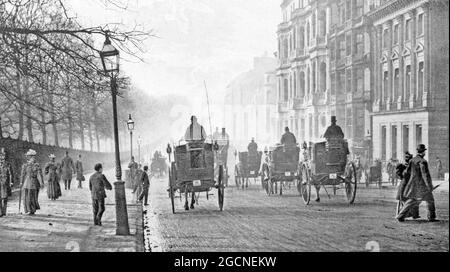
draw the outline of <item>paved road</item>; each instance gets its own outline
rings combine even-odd
[[[395,207],[395,189],[361,189],[353,206],[348,205],[342,192],[330,200],[322,194],[322,204],[314,203],[306,208],[294,189],[287,192],[285,196],[275,196],[269,197],[260,189],[260,185],[253,184],[250,189],[244,191],[231,187],[225,190],[225,208],[223,212],[219,211],[217,200],[217,190],[213,191],[209,201],[202,194],[199,205],[194,211],[183,211],[183,201],[176,201],[177,214],[173,215],[167,191],[167,180],[154,180],[151,186],[151,205],[145,213],[146,241],[152,251],[224,251],[253,252],[294,251],[298,252],[319,251],[365,251],[373,245],[372,249],[383,251],[449,251],[449,214],[448,191],[436,193],[437,211],[440,222],[430,223],[424,220],[399,223],[393,218]],[[421,215],[426,218],[426,207],[421,206]]]

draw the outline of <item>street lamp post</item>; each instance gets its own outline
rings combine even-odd
[[[112,45],[107,32],[106,32],[106,37],[102,51],[100,53],[102,63],[105,74],[110,78],[113,111],[114,129],[115,162],[116,164],[116,177],[117,181],[114,183],[115,191],[116,213],[116,235],[130,235],[125,190],[125,182],[122,181],[122,175],[120,155],[119,144],[118,116],[117,111],[117,78],[119,71],[119,51]]]
[[[135,125],[134,121],[132,120],[132,116],[133,115],[129,114],[129,118],[127,122],[127,126],[130,133],[130,158],[133,157],[133,133]]]

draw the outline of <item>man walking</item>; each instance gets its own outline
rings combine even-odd
[[[102,226],[102,221],[101,223],[102,216],[105,211],[105,203],[106,193],[105,189],[108,190],[112,190],[112,186],[104,175],[102,174],[103,170],[102,164],[95,164],[95,173],[90,177],[89,184],[89,188],[91,192],[93,207],[94,224],[97,226]]]
[[[7,205],[8,199],[11,195],[11,188],[13,185],[13,175],[11,166],[6,162],[6,154],[3,148],[0,151],[0,217],[6,216],[7,210]]]
[[[77,181],[78,179],[78,189],[82,189],[82,183],[85,179],[84,174],[83,176],[84,171],[83,166],[81,159],[81,154],[80,154],[75,164],[76,176]]]
[[[428,219],[431,223],[437,221],[436,218],[435,203],[433,193],[433,186],[431,176],[429,171],[428,162],[424,159],[426,151],[426,146],[422,144],[417,147],[417,156],[411,160],[407,170],[410,174],[409,182],[405,186],[401,200],[405,200],[405,205],[396,218],[399,222],[404,222],[406,217],[411,214],[415,207],[419,205],[423,201],[427,202],[428,214]]]
[[[70,190],[72,178],[72,173],[76,173],[73,161],[71,157],[69,157],[69,152],[67,151],[65,152],[65,156],[61,162],[62,178],[64,181],[65,186],[65,190]]]
[[[129,174],[130,176],[130,181],[133,188],[135,187],[137,179],[138,179],[137,174],[138,174],[138,170],[139,166],[137,162],[135,162],[135,157],[133,156],[132,155],[131,160],[128,166],[128,167],[130,170]]]
[[[151,174],[149,178],[148,173],[148,166],[144,166],[144,170],[138,182],[142,184],[142,191],[138,199],[141,203],[143,199],[144,201],[144,205],[147,206],[148,206],[148,198],[150,183],[150,181],[153,176],[153,174]]]

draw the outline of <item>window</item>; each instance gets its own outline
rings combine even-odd
[[[383,48],[388,48],[389,44],[388,45],[389,39],[389,30],[387,29],[386,28],[383,32]]]
[[[416,125],[416,145],[418,145],[423,144],[422,139],[422,125]]]
[[[338,60],[344,57],[345,55],[345,46],[346,48],[345,38],[344,36],[340,36],[338,39],[339,49],[337,53],[337,58]]]
[[[315,61],[312,65],[312,92],[315,93],[316,91],[316,65]]]
[[[284,92],[283,101],[287,101],[288,100],[289,92],[289,83],[288,79],[285,79],[284,82]]]
[[[331,91],[330,89],[331,95],[336,95],[336,77],[335,73],[332,73],[331,76]]]
[[[356,91],[359,92],[363,92],[364,90],[364,71],[361,69],[357,69],[356,72]]]
[[[303,118],[300,120],[301,124],[301,132],[300,130],[301,134],[299,135],[301,135],[301,139],[304,140],[305,138],[306,131],[305,130],[305,119]]]
[[[364,52],[364,38],[363,34],[357,34],[356,37],[355,51],[355,55],[359,56],[363,56]]]
[[[347,34],[346,37],[346,55],[349,56],[351,55],[352,49],[351,51],[352,43],[352,38],[351,34]]]
[[[394,45],[398,45],[399,41],[399,24],[395,24],[397,25],[394,25],[394,32],[393,43]]]
[[[386,71],[384,72],[383,81],[383,86],[384,98],[388,97],[388,84],[389,76],[388,71]]]
[[[391,148],[392,158],[397,159],[397,126],[392,126],[391,141]]]
[[[314,120],[314,137],[317,138],[319,137],[319,116],[317,115],[315,115]]]
[[[345,21],[345,9],[344,5],[340,5],[339,8],[340,22],[342,25]]]
[[[419,62],[418,69],[418,76],[417,74],[418,79],[418,83],[417,88],[418,86],[418,94],[420,99],[424,91],[424,62],[422,61],[423,62]]]
[[[330,44],[330,52],[332,62],[334,59],[335,61],[336,55],[335,40],[334,42],[333,40]]]
[[[349,107],[347,107],[346,114],[346,124],[345,122],[346,128],[346,137],[348,138],[352,138],[353,136],[353,115],[351,106]]]
[[[346,72],[346,89],[347,93],[351,93],[352,91],[352,80],[351,69],[347,69]]]
[[[409,127],[408,125],[404,125],[403,128],[403,152],[409,151]]]
[[[304,27],[300,27],[299,32],[299,47],[302,51],[304,49],[305,43],[305,35],[304,31],[305,31]]]
[[[408,19],[405,22],[405,41],[409,41],[411,36],[411,21],[412,20]]]
[[[424,33],[423,32],[424,28],[423,13],[418,15],[417,30],[417,35],[420,36]]]
[[[314,13],[312,16],[312,38],[315,38],[316,36],[316,16]]]
[[[346,20],[350,20],[351,18],[351,0],[346,0]]]
[[[313,136],[313,119],[312,115],[309,115],[309,138],[311,139]]]
[[[382,126],[381,129],[381,159],[382,161],[386,161],[386,157],[387,139],[387,133],[386,126]]]
[[[411,91],[411,66],[409,65],[407,65],[405,69],[405,99],[407,96],[408,98]]]
[[[364,5],[364,0],[356,0],[355,16],[358,17],[363,15]]]
[[[308,66],[307,72],[307,76],[306,80],[307,84],[307,90],[305,90],[309,93],[311,93],[310,86],[311,77],[310,76],[310,69]]]
[[[395,102],[396,100],[399,95],[399,72],[400,74],[399,68],[396,68],[394,71],[394,85],[393,96]]]
[[[309,48],[310,34],[310,27],[309,23],[307,23],[306,28],[306,44]]]
[[[338,91],[337,89],[338,94],[340,94],[344,93],[345,89],[345,78],[346,76],[344,72],[342,71],[338,72],[339,76],[338,77]]]
[[[320,31],[319,35],[322,36],[322,37],[326,35],[326,28],[327,20],[326,13],[325,11],[321,11],[319,16],[319,27]]]
[[[305,95],[305,76],[304,72],[301,72],[300,75],[300,97],[304,97]]]
[[[327,74],[326,65],[325,63],[321,63],[320,68],[320,91],[325,92],[327,88]]]

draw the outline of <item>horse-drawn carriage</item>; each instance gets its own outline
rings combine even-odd
[[[262,171],[262,185],[268,195],[277,194],[278,192],[278,184],[280,189],[279,192],[281,196],[283,193],[283,186],[287,184],[291,185],[293,182],[296,186],[300,180],[299,157],[300,148],[296,145],[280,145],[275,147],[269,156],[269,163],[264,163]]]
[[[331,139],[325,142],[315,143],[310,144],[309,149],[305,150],[303,162],[301,164],[301,181],[298,185],[298,189],[306,205],[310,205],[311,195],[311,188],[313,185],[316,189],[318,202],[320,199],[320,188],[323,187],[326,191],[326,186],[332,186],[335,196],[338,189],[344,189],[348,203],[353,204],[355,200],[357,188],[357,177],[355,164],[351,161],[348,161],[348,143],[343,139]],[[327,191],[328,198],[330,196]]]
[[[167,159],[163,157],[156,157],[158,158],[153,158],[150,166],[151,172],[156,174],[158,178],[159,177],[164,177],[167,172],[168,166],[166,160],[167,162]]]
[[[198,199],[195,195],[205,192],[209,200],[209,192],[214,188],[218,190],[218,202],[220,210],[223,211],[224,197],[224,170],[222,165],[219,165],[218,175],[215,175],[215,154],[220,148],[216,145],[200,142],[195,143],[188,143],[184,145],[179,145],[174,148],[174,162],[172,162],[169,171],[169,195],[171,199],[173,213],[175,213],[175,194],[178,192],[185,195],[185,210],[189,210],[188,199],[191,194],[192,200],[190,208],[194,210],[194,205]],[[169,157],[172,152],[172,148],[168,148]]]
[[[259,173],[261,162],[262,156],[262,152],[239,152],[239,161],[235,167],[235,179],[236,187],[244,189],[244,188],[248,188],[249,184],[249,179],[253,179],[256,183],[256,179],[259,178]]]
[[[367,187],[371,186],[369,185],[375,183],[380,189],[382,186],[382,182],[383,178],[382,173],[382,163],[380,160],[376,160],[369,168],[366,174],[366,187]]]

